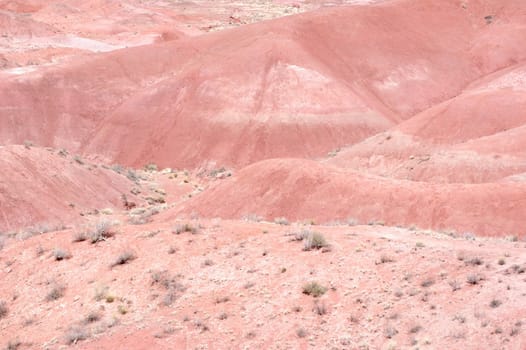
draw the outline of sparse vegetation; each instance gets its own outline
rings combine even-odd
[[[503,332],[502,328],[500,327],[496,327],[493,332],[495,334],[502,334]]]
[[[327,248],[329,245],[325,238],[321,233],[309,230],[303,230],[294,234],[293,241],[304,241],[304,246],[303,250],[307,251],[315,249]]]
[[[209,327],[204,322],[200,320],[196,320],[194,323],[195,327],[199,329],[203,332],[209,331]]]
[[[318,297],[324,294],[328,289],[317,282],[313,281],[313,282],[308,283],[303,286],[303,293],[314,297]]]
[[[224,303],[230,301],[230,297],[226,296],[222,297],[217,297],[215,303],[216,301],[216,304]]]
[[[461,315],[456,315],[453,317],[453,321],[457,321],[461,324],[464,324],[466,321],[466,317]]]
[[[54,301],[64,296],[65,292],[65,286],[60,284],[58,284],[53,286],[46,296],[46,301]]]
[[[509,235],[505,237],[505,239],[511,242],[518,242],[519,239],[517,235]]]
[[[495,308],[499,307],[502,303],[501,301],[497,299],[493,299],[492,301],[491,299],[490,306],[491,308]]]
[[[375,219],[368,221],[368,225],[373,225],[384,226],[385,224],[385,222],[381,220],[373,220]]]
[[[493,16],[491,15],[486,15],[488,16],[484,16],[484,20],[485,20],[487,25],[491,24],[493,21]]]
[[[376,264],[383,264],[387,263],[394,262],[394,259],[391,257],[385,254],[382,254],[379,261],[376,262]]]
[[[158,171],[158,169],[157,165],[153,163],[149,163],[144,166],[144,170],[150,172],[154,172]]]
[[[112,267],[119,265],[123,265],[137,258],[134,252],[130,251],[125,251],[120,254],[111,266]]]
[[[398,331],[395,327],[388,325],[384,330],[384,334],[386,338],[390,339],[396,335],[397,333],[398,335]]]
[[[519,321],[515,323],[515,324],[512,328],[510,332],[510,336],[513,336],[511,337],[518,335],[520,332],[522,323]]]
[[[232,176],[232,172],[227,169],[224,167],[219,167],[221,168],[214,169],[210,171],[208,175],[209,177],[218,178],[224,178]]]
[[[104,208],[100,210],[100,213],[104,215],[112,215],[113,213],[113,209],[109,208]]]
[[[259,222],[264,220],[264,218],[256,214],[244,214],[241,219],[244,221],[255,222]]]
[[[166,200],[163,195],[158,195],[156,196],[149,196],[145,198],[149,205],[160,204],[162,204],[166,203]]]
[[[314,249],[320,249],[328,246],[328,244],[324,236],[320,233],[311,231],[307,231],[307,233],[304,237],[303,242],[304,240],[304,250],[307,251]]]
[[[284,217],[276,217],[274,220],[275,225],[276,224],[283,225],[290,225],[290,222]]]
[[[53,258],[58,261],[71,257],[69,249],[75,254],[72,265],[67,262],[53,264],[51,274],[58,274],[62,281],[71,281],[75,273],[89,273],[81,279],[84,284],[73,290],[70,284],[67,289],[60,285],[55,286],[46,294],[51,285],[44,288],[38,298],[58,302],[44,305],[44,309],[57,310],[64,308],[64,315],[71,303],[84,304],[87,309],[71,316],[78,326],[70,329],[65,337],[70,345],[89,337],[105,327],[111,317],[119,317],[129,325],[145,316],[149,319],[159,316],[193,311],[192,320],[202,318],[194,324],[203,331],[208,330],[207,323],[221,334],[221,329],[253,311],[250,307],[243,309],[243,299],[271,295],[281,288],[298,281],[294,304],[303,299],[302,308],[282,305],[284,321],[289,323],[288,337],[309,338],[308,342],[316,343],[320,333],[305,329],[309,320],[324,324],[323,315],[334,314],[360,327],[370,327],[376,337],[395,338],[406,345],[409,338],[418,339],[418,346],[422,346],[429,326],[429,335],[436,334],[436,326],[429,320],[433,317],[446,317],[451,312],[463,312],[470,321],[462,326],[451,320],[452,314],[448,317],[450,325],[465,329],[466,337],[474,337],[481,322],[486,322],[485,334],[489,333],[512,306],[512,302],[522,291],[517,284],[521,276],[503,276],[503,270],[519,273],[523,268],[512,263],[523,263],[517,255],[519,244],[497,241],[500,249],[510,249],[513,257],[499,258],[504,251],[491,249],[485,239],[474,243],[451,241],[446,237],[439,237],[444,241],[435,251],[435,231],[422,230],[408,239],[404,236],[393,239],[387,229],[379,230],[363,227],[367,232],[343,227],[345,221],[328,222],[324,225],[339,225],[333,228],[310,226],[296,221],[290,229],[270,223],[246,224],[224,221],[217,231],[207,218],[199,221],[189,216],[187,220],[173,221],[173,233],[183,236],[166,236],[166,226],[162,223],[145,229],[122,227],[135,245],[144,244],[145,255],[140,255],[141,260],[151,261],[150,266],[163,266],[173,268],[175,263],[191,260],[192,267],[218,265],[201,271],[184,269],[189,281],[196,281],[195,288],[207,287],[206,302],[218,305],[208,305],[208,313],[201,314],[197,306],[180,306],[186,302],[179,293],[183,288],[171,274],[164,271],[152,271],[151,287],[144,286],[144,279],[136,280],[131,291],[127,281],[133,277],[134,266],[119,268],[97,275],[99,261],[94,265],[87,252],[80,255],[79,245],[74,245],[75,251],[67,244],[53,250],[51,237],[41,237],[31,242],[29,253],[41,242],[46,245],[46,254],[33,263],[50,263]],[[102,242],[115,234],[112,221],[103,219],[66,237],[76,242],[88,241],[92,243]],[[298,254],[302,259],[291,261],[286,259],[283,254],[286,248],[279,245],[286,239],[279,236],[285,231],[295,234],[293,246],[306,251],[318,250],[330,246],[326,238],[335,240],[335,253],[325,259],[314,252]],[[102,302],[89,306],[79,292],[98,280],[109,282],[116,296],[105,293],[96,299]],[[120,217],[127,215],[133,225],[149,222],[149,217],[158,213],[163,206],[144,206],[116,212]],[[116,250],[105,264],[106,268],[126,264],[136,258],[135,252]],[[34,313],[31,305],[19,310],[18,305],[28,299],[17,285],[15,290],[21,294],[21,300],[12,303],[12,312],[23,314],[28,311],[39,324],[41,307]],[[15,261],[11,269],[15,277],[23,263],[29,262],[10,245],[9,254],[16,252],[4,262]],[[446,283],[455,291],[464,288],[462,292],[450,301],[447,308],[442,305],[444,299],[438,294],[448,290]],[[162,178],[161,174],[148,176],[152,183],[142,183],[143,198],[152,193],[157,177]],[[488,283],[499,280],[500,285],[485,288],[471,287],[465,283],[476,285],[484,279],[478,273],[488,274]],[[518,334],[520,328],[510,323],[502,323],[503,338]],[[490,293],[505,292],[506,285],[511,286],[511,291],[496,296],[502,300],[488,298],[470,301],[469,307],[461,304],[468,298],[482,298]],[[104,254],[102,261],[114,247],[104,243],[99,247],[88,248],[90,252]],[[455,262],[455,243],[468,250],[466,256],[459,255],[460,262]],[[331,280],[341,281],[339,293],[327,292]],[[216,299],[208,293],[220,288],[231,292],[230,297],[220,294]],[[472,305],[488,314],[474,320]],[[8,310],[5,302],[0,302],[0,319],[6,317]],[[137,297],[132,294],[136,288],[150,289],[151,294],[144,292]],[[177,304],[172,310],[166,308],[160,312],[152,303],[167,306]],[[274,224],[289,225],[289,221],[282,217],[274,219]],[[242,335],[251,330],[257,318],[252,317]],[[180,322],[166,319],[157,324],[167,322],[179,330]],[[255,285],[242,279],[248,277],[259,284],[251,290],[241,290]],[[266,276],[279,280],[271,287],[267,286]],[[173,254],[177,251],[171,244],[178,245],[180,255],[166,257],[166,252]],[[207,234],[184,237],[184,233],[197,234],[201,228]],[[363,298],[359,305],[348,305],[354,298]],[[395,312],[399,312],[397,321],[386,319]],[[434,316],[418,317],[418,312],[430,312]],[[484,265],[490,260],[493,270],[485,270]],[[46,276],[39,279],[30,281],[36,287]],[[110,210],[99,209],[98,214],[112,214]],[[149,314],[144,314],[140,307],[147,304]],[[80,271],[63,270],[68,264]],[[254,215],[245,220],[258,221],[262,219]],[[438,307],[437,312],[428,311],[433,303]],[[86,209],[78,202],[76,212]],[[360,340],[371,341],[373,333]],[[338,344],[347,334],[337,338],[333,338]],[[45,232],[50,228],[43,226],[37,231]],[[63,338],[67,325],[59,330]],[[408,314],[406,304],[415,309]],[[506,267],[495,269],[495,262]],[[433,300],[426,306],[419,301]],[[242,234],[234,232],[244,225]],[[467,318],[458,318],[458,322],[465,323]],[[232,233],[232,237],[221,237],[225,233]],[[191,299],[201,291],[192,291]],[[160,256],[154,256],[151,251],[161,252]],[[288,297],[280,292],[279,300]],[[79,161],[68,156],[68,162]],[[326,285],[309,281],[317,279]],[[57,234],[58,240],[63,239],[63,234]],[[199,222],[205,223],[206,227],[199,227]],[[424,324],[413,323],[415,318]],[[345,280],[338,280],[343,272]],[[385,265],[374,267],[374,262]],[[26,329],[34,332],[35,326]],[[321,260],[308,259],[318,256]],[[347,271],[346,264],[353,266]],[[420,249],[430,244],[429,249]],[[155,239],[144,239],[155,235]],[[261,251],[266,258],[260,258]],[[300,287],[305,296],[301,297]],[[500,287],[493,292],[492,287]],[[379,321],[372,318],[380,316]],[[184,326],[192,328],[190,323]],[[161,228],[157,231],[144,232]],[[12,283],[12,276],[7,283]]]
[[[176,234],[180,234],[186,232],[188,232],[192,234],[197,234],[199,230],[198,229],[198,228],[188,223],[184,223],[186,224],[180,224],[176,225],[172,231],[172,232]]]
[[[60,149],[58,152],[58,156],[59,154],[60,156],[65,158],[66,157],[70,154],[69,153],[68,151],[64,149]]]
[[[449,284],[453,291],[456,291],[461,289],[461,284],[457,280],[453,280],[449,282]]]
[[[429,287],[435,283],[435,280],[432,278],[430,277],[425,279],[421,282],[421,286],[425,288]]]
[[[252,339],[256,337],[257,335],[255,331],[250,331],[246,334],[246,338],[248,339]]]
[[[479,283],[483,280],[482,276],[478,274],[471,274],[467,276],[467,282],[472,285],[475,285]]]
[[[104,287],[100,287],[96,288],[95,293],[94,299],[97,301],[100,301],[107,298],[106,297],[109,295],[109,288],[105,286]]]
[[[128,169],[126,176],[129,180],[134,182],[136,183],[138,182],[140,178],[135,170],[131,169]]]
[[[119,314],[124,315],[128,313],[129,312],[127,307],[123,305],[119,305],[117,309],[118,309]]]
[[[32,149],[30,148],[34,146],[34,143],[33,142],[29,140],[25,140],[24,143],[23,142],[25,148],[28,149]]]
[[[518,274],[521,274],[525,272],[526,270],[526,265],[521,266],[517,264],[513,264],[511,267],[506,270],[507,275],[508,274],[511,272]]]
[[[73,242],[81,242],[85,241],[89,238],[87,232],[83,231],[78,231],[80,232],[76,232],[73,237]]]
[[[299,338],[303,338],[307,336],[307,331],[303,328],[299,328],[296,330],[296,334]]]
[[[113,236],[114,236],[114,232],[110,229],[115,225],[111,221],[106,219],[103,219],[96,223],[96,224],[93,230],[91,231],[90,236],[90,242],[93,244],[98,243],[96,242],[104,241]]]
[[[75,344],[79,341],[88,339],[90,335],[88,331],[84,328],[79,326],[74,326],[67,331],[65,336],[65,340],[67,344]]]
[[[415,334],[419,332],[422,328],[420,325],[416,325],[412,327],[411,328],[409,332],[413,334]]]
[[[166,206],[156,206],[149,208],[137,208],[130,211],[128,222],[133,225],[142,225],[152,221],[151,217],[159,213]]]
[[[112,170],[118,174],[122,174],[122,173],[125,169],[122,165],[118,164],[115,164],[110,167],[111,169]]]
[[[7,316],[9,311],[7,305],[8,304],[4,301],[0,301],[0,319],[1,319]]]
[[[35,251],[37,257],[38,257],[44,254],[45,250],[40,244],[36,249],[36,253]]]
[[[55,260],[60,261],[62,260],[71,258],[71,256],[70,252],[59,248],[56,248],[53,252],[53,258],[54,256]]]
[[[9,341],[5,349],[8,350],[16,350],[23,344],[18,340],[11,340],[13,341]]]
[[[187,289],[182,284],[178,282],[177,278],[175,276],[171,276],[167,271],[153,271],[151,274],[152,281],[152,285],[158,284],[165,288],[167,292],[163,298],[162,305],[169,306],[176,300],[178,292],[182,292]]]
[[[85,317],[84,322],[87,323],[92,323],[96,322],[100,320],[102,316],[100,312],[98,311],[92,311]]]
[[[482,259],[478,257],[474,257],[467,261],[466,262],[465,260],[466,264],[477,266],[482,265],[484,263]]]
[[[76,155],[73,158],[74,161],[80,165],[84,165],[85,164],[83,160],[80,156]]]
[[[67,227],[62,224],[57,223],[53,224],[49,223],[39,223],[27,228],[22,232],[22,236],[24,240],[25,239],[38,235],[45,234],[45,233],[58,231],[66,229],[66,228]]]

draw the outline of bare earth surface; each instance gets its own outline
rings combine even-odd
[[[526,44],[526,3],[522,0],[342,0],[166,1],[148,0],[30,1],[0,0],[0,335],[1,349],[526,349]]]

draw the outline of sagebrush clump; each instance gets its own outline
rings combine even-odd
[[[303,250],[307,251],[317,249],[325,248],[329,246],[328,242],[322,234],[318,232],[307,230],[302,230],[302,231],[294,234],[294,241],[304,241],[304,246]]]
[[[97,223],[93,229],[90,234],[90,241],[93,245],[94,244],[101,241],[105,241],[106,240],[114,235],[114,232],[110,229],[115,225],[109,220],[104,219],[97,222]]]
[[[71,253],[65,250],[58,248],[56,248],[53,252],[53,258],[54,256],[55,260],[60,261],[62,260],[71,258]]]
[[[136,259],[136,254],[131,251],[125,251],[119,255],[115,261],[111,266],[112,267],[119,265],[123,265],[135,259]]]
[[[314,297],[318,297],[324,294],[328,289],[317,282],[313,281],[313,282],[308,283],[303,286],[303,293]]]
[[[311,231],[307,231],[309,232],[304,236],[304,250],[307,251],[314,249],[320,249],[326,247],[328,247],[328,243],[325,238],[321,233]]]
[[[475,285],[479,283],[479,282],[483,280],[483,277],[478,274],[471,274],[467,276],[467,280],[468,284]]]

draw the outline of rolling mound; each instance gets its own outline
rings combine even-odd
[[[430,109],[398,127],[399,131],[437,143],[454,144],[494,134],[526,124],[526,91],[510,91],[500,91],[482,92],[474,94],[463,94],[455,99]]]
[[[22,142],[28,138],[40,144],[67,147],[89,153],[97,153],[128,165],[142,165],[152,161],[164,166],[196,167],[207,160],[238,167],[270,157],[316,157],[341,146],[355,143],[456,95],[474,80],[526,58],[526,50],[521,49],[523,11],[510,11],[519,4],[511,1],[503,7],[498,1],[470,2],[468,7],[451,0],[437,4],[393,1],[374,5],[331,8],[171,42],[121,50],[82,59],[54,69],[43,69],[17,77],[7,75],[2,81],[0,98],[6,106],[0,110],[2,137],[3,142]],[[498,38],[500,47],[498,58],[492,51],[476,49],[484,43],[492,42]],[[44,131],[31,127],[43,116],[50,127]],[[481,11],[495,14],[491,24],[480,15]]]
[[[319,222],[354,219],[361,223],[382,223],[392,226],[398,225],[468,232],[481,235],[502,236],[521,233],[526,222],[526,183],[450,184],[436,184],[380,178],[322,165],[312,161],[287,159],[260,161],[242,170],[231,179],[222,182],[193,199],[181,209],[183,213],[195,213],[208,217],[219,217],[237,219],[254,214],[270,219],[284,216],[291,220],[312,220]]]
[[[343,149],[325,162],[343,168],[353,168],[368,173],[390,178],[404,179],[416,181],[470,183],[497,182],[503,178],[524,172],[526,163],[526,139],[522,136],[526,122],[525,104],[526,98],[525,69],[524,62],[491,74],[474,83],[457,96],[425,111],[382,133],[373,136],[359,143]]]
[[[16,230],[21,227],[39,224],[51,226],[74,223],[80,219],[79,213],[107,207],[121,206],[121,194],[128,194],[133,186],[133,182],[111,170],[87,164],[79,157],[74,158],[62,152],[34,147],[14,146],[0,147],[0,162],[2,170],[0,178],[0,231]]]

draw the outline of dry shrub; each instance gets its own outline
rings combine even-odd
[[[179,224],[174,227],[172,231],[172,232],[176,234],[180,234],[186,232],[192,233],[193,234],[197,234],[199,230],[198,227],[196,227],[188,223],[183,223],[185,224]]]
[[[317,282],[313,281],[308,283],[303,286],[303,293],[314,297],[318,297],[324,294],[328,289]]]
[[[112,267],[119,265],[123,265],[137,258],[134,252],[130,251],[125,251],[120,254],[111,266]]]

